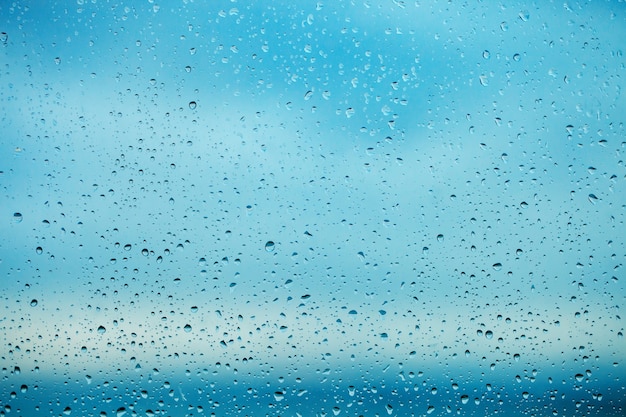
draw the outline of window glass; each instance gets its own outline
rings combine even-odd
[[[624,322],[626,238],[624,49],[626,10],[622,1],[510,2],[382,0],[326,1],[130,1],[80,0],[39,3],[16,1],[0,4],[0,369],[0,415],[157,416],[378,416],[391,415],[622,416],[626,407]]]

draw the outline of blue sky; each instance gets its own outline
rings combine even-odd
[[[594,367],[587,392],[625,375],[617,363],[624,354],[620,308],[625,295],[621,269],[624,259],[624,102],[620,82],[625,68],[621,40],[626,37],[623,7],[619,3],[463,4],[444,2],[305,2],[273,7],[230,1],[153,3],[123,6],[92,2],[59,4],[50,8],[0,7],[5,40],[2,49],[0,185],[2,189],[0,260],[4,337],[2,356],[28,370],[37,365],[46,377],[132,371],[138,361],[145,368],[191,368],[201,353],[207,364],[251,357],[250,372],[260,363],[314,370],[330,362],[338,372],[385,374],[388,365],[442,370],[475,382],[463,369],[489,373],[505,385],[536,367],[544,383],[548,376],[571,383],[574,375]],[[182,366],[170,358],[171,352],[190,354]],[[67,366],[59,366],[58,356],[68,352]],[[272,252],[264,250],[267,241],[276,243]],[[583,356],[597,357],[592,367]]]

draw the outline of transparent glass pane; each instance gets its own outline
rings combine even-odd
[[[381,0],[329,1],[130,1],[80,0],[41,3],[17,1],[0,4],[0,341],[0,415],[155,416],[488,416],[623,416],[626,408],[624,323],[626,238],[624,47],[626,16],[623,1],[509,2]]]

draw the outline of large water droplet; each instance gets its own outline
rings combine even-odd
[[[268,252],[273,252],[275,248],[275,243],[272,241],[267,241],[265,244],[265,250]]]
[[[19,223],[23,220],[23,217],[21,213],[17,212],[16,211],[13,215],[13,218],[14,222]]]
[[[102,325],[98,327],[97,332],[100,334],[104,334],[106,332],[106,328]]]
[[[37,299],[33,299],[32,301],[31,299],[30,306],[33,307],[34,307],[38,305],[38,301]]]

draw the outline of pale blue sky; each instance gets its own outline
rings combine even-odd
[[[591,401],[591,392],[610,387],[609,407],[623,399],[621,360],[624,355],[620,306],[624,300],[624,149],[623,44],[626,28],[623,5],[616,3],[461,4],[446,2],[299,2],[271,7],[238,1],[145,3],[129,6],[87,1],[29,8],[0,6],[0,17],[6,40],[1,46],[0,205],[0,289],[4,295],[0,323],[5,335],[0,354],[8,369],[18,365],[32,380],[35,365],[46,378],[96,376],[103,380],[116,371],[162,368],[173,384],[191,383],[178,372],[254,357],[244,368],[253,377],[262,363],[311,375],[330,364],[336,376],[368,373],[368,378],[385,380],[388,366],[394,367],[394,387],[403,385],[397,371],[431,370],[429,381],[464,379],[468,386],[488,378],[515,392],[515,376],[538,370],[542,384],[551,377],[572,386],[575,374],[593,368],[580,400]],[[2,386],[20,386],[12,373]],[[266,241],[276,242],[272,253],[265,250]],[[583,356],[595,357],[593,365],[583,364]],[[531,394],[545,397],[544,386]]]

